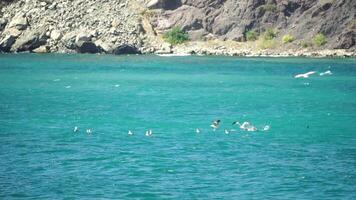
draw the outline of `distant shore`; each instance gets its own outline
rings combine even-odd
[[[252,45],[248,43],[234,43],[228,42],[217,41],[213,42],[190,42],[186,44],[180,45],[172,48],[171,53],[176,54],[185,54],[208,55],[238,56],[249,57],[356,57],[356,52],[352,50],[340,49],[322,49],[304,48],[300,48],[296,49],[295,46],[290,48],[286,47],[266,49],[262,49]]]
[[[95,43],[85,42],[82,44],[93,44],[91,45],[85,45],[82,47],[76,47],[71,49],[61,46],[55,46],[43,45],[30,50],[19,51],[16,49],[13,51],[0,51],[0,53],[19,53],[24,52],[44,54],[49,53],[78,54],[89,53],[94,54],[123,55],[134,54],[153,55],[151,54],[169,57],[170,56],[206,55],[225,56],[254,57],[315,57],[319,58],[328,57],[356,57],[356,51],[352,49],[344,49],[302,48],[298,48],[295,46],[276,45],[275,47],[263,49],[258,46],[258,43],[214,40],[208,41],[192,41],[177,45],[174,46],[162,40],[157,40],[151,48],[134,46],[129,44],[123,44],[115,47],[107,48],[103,48]]]

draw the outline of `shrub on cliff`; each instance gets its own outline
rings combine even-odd
[[[175,27],[165,33],[163,36],[164,40],[169,43],[173,45],[175,45],[183,43],[189,40],[188,38],[188,34],[185,31],[178,27]]]
[[[246,41],[254,41],[258,39],[258,33],[255,31],[252,30],[245,32],[245,35]]]
[[[306,41],[302,41],[301,43],[300,41],[300,45],[304,48],[306,48],[312,45],[310,43]]]
[[[325,35],[321,33],[320,33],[316,35],[313,39],[315,45],[319,47],[322,46],[327,43]]]
[[[264,40],[270,40],[274,39],[277,35],[277,33],[274,29],[270,28],[269,28],[264,32],[263,36]]]
[[[285,34],[282,38],[283,43],[286,43],[284,44],[289,43],[294,41],[294,37],[292,35],[288,34],[286,36]]]

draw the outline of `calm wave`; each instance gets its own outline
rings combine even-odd
[[[20,54],[16,55],[0,55],[0,199],[60,199],[64,198],[83,199],[304,199],[356,199],[356,59],[256,58],[208,57],[111,56],[97,55],[42,55]],[[271,126],[268,131],[246,132],[231,123],[235,121],[248,121],[260,129],[266,125]],[[295,79],[295,75],[317,70],[308,78]],[[217,131],[212,131],[210,123],[218,119],[222,120]],[[146,137],[145,132],[150,129],[154,132],[151,137]],[[319,76],[329,69],[333,75]],[[236,129],[225,135],[224,130]],[[91,135],[85,132],[91,128]],[[134,135],[127,135],[130,129]],[[73,132],[75,125],[79,131]]]

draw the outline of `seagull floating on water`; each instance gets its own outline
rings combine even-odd
[[[79,129],[76,125],[73,130],[73,132],[78,132],[79,130]]]
[[[128,135],[133,135],[133,133],[130,129],[128,132]]]
[[[294,79],[295,78],[309,78],[309,76],[317,72],[315,71],[311,71],[303,74],[299,74],[295,75]]]
[[[153,133],[151,129],[147,131],[146,130],[145,136],[151,136]]]
[[[332,72],[329,70],[326,71],[319,74],[321,76],[328,75],[332,75]]]
[[[195,132],[198,133],[200,133],[201,132],[199,128],[196,128]]]
[[[259,130],[254,126],[249,123],[251,122],[244,122],[241,124],[237,121],[233,122],[233,125],[238,125],[240,129],[246,131],[253,132]]]
[[[87,129],[86,132],[87,134],[91,134],[92,132],[92,130],[91,129]]]
[[[215,120],[215,122],[214,120],[210,126],[211,127],[213,128],[213,132],[214,131],[219,127],[221,120]]]
[[[263,129],[263,131],[267,131],[271,128],[270,127],[269,125],[265,125]]]

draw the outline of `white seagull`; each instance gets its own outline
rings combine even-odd
[[[133,133],[130,129],[128,132],[128,135],[133,135]]]
[[[265,125],[263,129],[263,131],[267,131],[271,128],[270,127],[269,125]]]
[[[298,74],[293,77],[295,78],[309,78],[309,76],[317,72],[315,71],[311,71],[303,74]]]
[[[76,125],[73,130],[73,132],[78,132],[79,130],[79,129]]]
[[[195,132],[198,133],[200,133],[201,132],[199,128],[196,128]]]
[[[86,132],[87,134],[91,134],[92,132],[92,130],[91,129],[87,129]]]
[[[147,131],[146,130],[145,136],[151,136],[153,134],[151,129]]]
[[[329,70],[326,71],[319,74],[321,76],[328,75],[332,75],[332,72]]]
[[[217,120],[213,121],[211,125],[209,126],[213,128],[213,132],[214,131],[218,128],[221,121],[220,120]]]
[[[254,126],[249,123],[251,122],[244,122],[241,124],[237,121],[236,121],[234,122],[233,123],[234,126],[235,124],[238,125],[241,130],[247,131],[251,132],[259,130]]]

